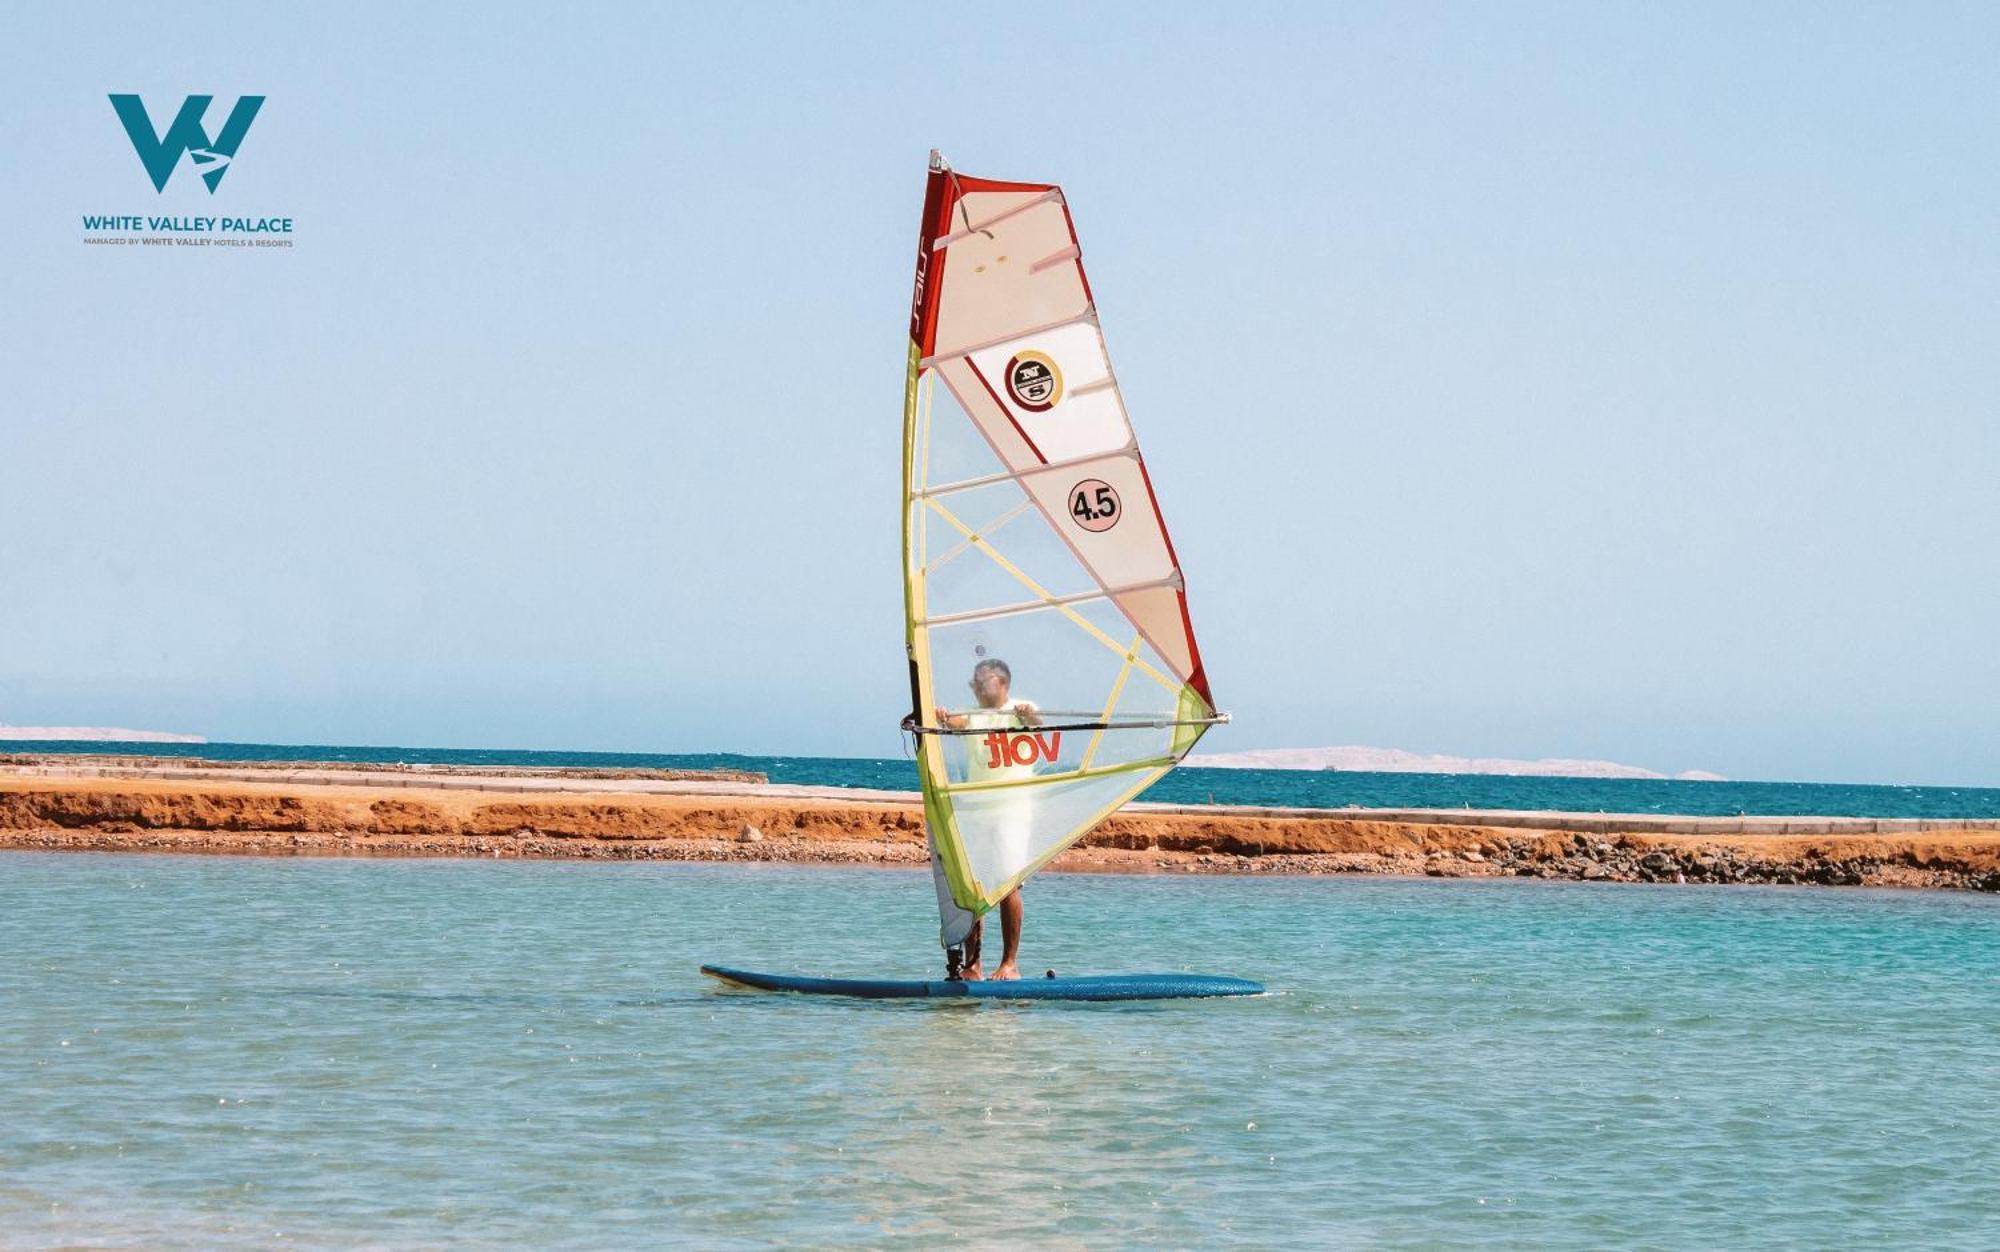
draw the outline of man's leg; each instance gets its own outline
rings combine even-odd
[[[983,979],[980,956],[983,927],[983,918],[975,920],[961,947],[963,962],[960,977],[967,981],[978,981]]]
[[[1017,959],[1024,914],[1024,908],[1020,891],[1017,887],[999,906],[1003,935],[1003,959],[994,976],[996,980],[1018,979]]]

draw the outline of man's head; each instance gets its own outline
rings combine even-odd
[[[1011,684],[1011,671],[1005,662],[996,658],[989,658],[979,662],[975,667],[969,684],[979,704],[987,708],[998,708],[1006,703]]]

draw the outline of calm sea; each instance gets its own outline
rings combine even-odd
[[[1183,768],[1175,771],[1144,795],[1150,801],[1299,807],[1460,808],[1699,815],[1776,815],[2000,818],[2000,789],[1765,782],[1711,782]],[[906,759],[778,757],[719,754],[653,754],[254,744],[0,743],[0,752],[123,753],[233,760],[313,760],[493,765],[733,768],[765,773],[773,782],[915,791],[918,784],[914,764]]]
[[[1262,999],[1135,1005],[865,1003],[720,992],[694,972],[700,961],[849,975],[922,974],[936,963],[931,887],[922,872],[789,867],[0,854],[0,1246],[383,1246],[930,1245],[949,1235],[994,1245],[1420,1247],[1994,1247],[2000,1203],[2000,897],[1955,893],[1384,880],[1050,876],[1029,886],[1026,963],[1070,972],[1191,969],[1256,977],[1274,990]]]

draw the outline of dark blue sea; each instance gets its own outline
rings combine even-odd
[[[1458,808],[1580,812],[1653,813],[1699,816],[1850,816],[1888,818],[2000,818],[2000,789],[1777,782],[1553,778],[1512,776],[1190,768],[1176,770],[1142,797],[1153,802],[1328,808]],[[674,754],[215,743],[0,742],[0,752],[118,754],[237,761],[316,761],[552,767],[721,768],[760,772],[777,783],[915,791],[918,781],[912,760],[700,754]]]

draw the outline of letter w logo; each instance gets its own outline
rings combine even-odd
[[[166,133],[158,136],[138,94],[114,94],[109,97],[157,191],[162,193],[183,152],[191,156],[212,195],[265,99],[262,95],[240,97],[219,134],[211,141],[202,121],[213,96],[188,95]]]

